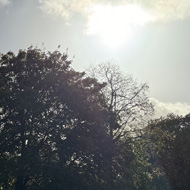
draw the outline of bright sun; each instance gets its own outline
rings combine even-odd
[[[95,5],[97,6],[93,6],[91,10],[91,14],[88,21],[87,32],[88,34],[95,35],[93,34],[98,34],[106,45],[111,48],[117,48],[123,44],[128,40],[132,38],[133,33],[135,32],[135,28],[136,28],[143,25],[151,20],[151,16],[144,10],[140,7],[136,5],[117,6],[99,5]]]

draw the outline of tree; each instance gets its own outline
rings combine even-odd
[[[30,189],[67,189],[111,189],[110,184],[111,179],[110,174],[114,167],[114,165],[110,163],[108,158],[113,157],[116,153],[113,142],[104,126],[107,121],[107,111],[102,106],[104,99],[99,91],[105,86],[99,83],[94,79],[85,76],[85,73],[76,72],[71,68],[71,64],[66,53],[62,54],[58,51],[50,52],[46,53],[36,48],[31,47],[26,50],[20,50],[17,56],[10,52],[1,55],[0,62],[0,157],[0,188],[7,189],[23,190]]]
[[[190,115],[186,115],[185,117],[172,115],[169,115],[165,118],[161,118],[151,122],[146,129],[146,134],[154,145],[155,153],[155,158],[156,156],[159,164],[160,164],[167,176],[172,190],[176,190],[181,189],[186,190],[190,189],[190,182],[189,178],[190,174],[190,121]]]
[[[142,127],[149,119],[153,112],[153,107],[149,100],[147,94],[148,86],[145,84],[139,84],[134,80],[132,76],[123,74],[117,65],[109,63],[103,63],[105,64],[100,64],[94,67],[92,65],[88,71],[87,71],[90,77],[97,78],[99,82],[106,84],[101,90],[101,92],[104,97],[104,101],[102,105],[108,112],[108,120],[106,126],[109,132],[109,134],[116,146],[118,154],[114,157],[110,158],[110,163],[117,163],[119,169],[117,173],[118,173],[118,179],[116,182],[117,186],[118,187],[114,189],[142,189],[142,187],[147,186],[148,182],[144,183],[146,177],[147,181],[148,181],[147,175],[143,173],[148,169],[142,163],[143,158],[139,159],[135,151],[136,143],[134,138],[135,127]],[[137,176],[137,168],[139,168]]]
[[[132,76],[128,75],[124,75],[116,64],[114,64],[107,62],[109,63],[100,64],[94,67],[92,65],[88,71],[90,76],[96,78],[101,82],[106,84],[106,86],[100,90],[104,96],[106,101],[105,101],[103,106],[105,107],[109,114],[109,124],[108,126],[111,137],[116,140],[124,136],[135,126],[142,126],[143,122],[147,121],[153,112],[153,107],[149,100],[147,95],[148,85],[146,84],[139,84],[134,80]]]

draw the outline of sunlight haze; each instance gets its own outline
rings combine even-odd
[[[0,25],[1,29],[0,42],[0,52],[6,53],[10,50],[17,53],[19,49],[27,49],[31,44],[50,51],[55,50],[60,44],[60,51],[65,52],[68,47],[69,58],[73,59],[73,67],[80,71],[84,71],[91,64],[97,64],[104,62],[112,61],[118,64],[121,68],[123,72],[132,74],[139,82],[148,82],[150,95],[160,117],[161,113],[165,115],[170,112],[184,114],[190,113],[190,91],[189,87],[190,75],[189,76],[190,65],[190,1],[186,0],[167,0],[169,1],[161,0],[113,0],[111,1],[105,0],[24,0],[12,1],[14,0],[0,0]]]
[[[137,5],[117,6],[112,6],[98,5],[93,7],[92,12],[89,18],[87,26],[87,34],[92,35],[99,34],[104,43],[109,47],[113,48],[117,48],[121,45],[125,43],[132,38],[134,33],[135,33],[136,28],[142,26],[146,23],[150,21],[152,19],[151,16],[138,6]]]

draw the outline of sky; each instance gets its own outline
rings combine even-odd
[[[98,64],[104,62],[113,62],[121,67],[122,71],[133,75],[136,80],[140,83],[146,82],[149,86],[149,95],[151,100],[155,106],[156,116],[163,116],[172,112],[176,114],[183,115],[190,113],[190,90],[189,86],[190,78],[190,0],[105,0],[0,0],[0,52],[3,53],[10,51],[17,53],[19,49],[25,49],[32,45],[52,51],[57,49],[60,44],[60,51],[64,52],[68,49],[69,58],[73,61],[73,66],[76,70],[83,71],[87,69],[91,64]]]

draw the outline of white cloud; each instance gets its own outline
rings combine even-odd
[[[180,19],[182,19],[190,16],[190,0],[79,0],[81,1],[75,0],[39,0],[41,10],[42,9],[45,13],[61,16],[65,18],[67,20],[71,18],[74,13],[80,13],[88,17],[92,12],[91,8],[95,5],[123,5],[132,4],[140,6],[145,9],[149,14],[150,12],[155,19],[155,20],[164,21]],[[8,0],[0,0],[0,1],[5,2]]]
[[[183,115],[183,116],[190,113],[190,104],[183,103],[177,102],[175,103],[161,102],[153,98],[151,98],[151,102],[152,102],[154,106],[155,104],[155,116],[153,117],[157,118],[161,116],[165,116],[170,113],[173,113],[177,115]]]
[[[40,6],[40,7],[44,13],[50,14],[64,17],[67,21],[69,19],[71,15],[74,10],[73,11],[72,4],[73,4],[72,0],[71,1],[53,0],[39,0]]]
[[[8,0],[0,0],[0,8],[2,6],[3,7],[10,4],[10,1]]]
[[[190,16],[190,11],[189,13],[190,7],[190,1],[188,0],[166,0],[158,0],[155,4],[155,0],[148,0],[149,3],[145,4],[145,7],[153,12],[153,13],[158,20],[165,21],[172,20],[183,19]],[[143,3],[142,4],[143,6]]]
[[[70,21],[69,20],[75,13],[79,13],[83,15],[87,14],[86,13],[86,11],[92,3],[91,1],[87,0],[79,0],[81,1],[75,0],[39,0],[40,5],[40,9],[44,12],[48,14],[54,15],[55,16],[59,16],[63,17],[66,21]]]

